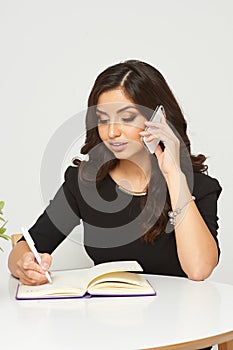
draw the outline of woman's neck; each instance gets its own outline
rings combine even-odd
[[[145,158],[140,163],[136,159],[132,160],[124,159],[120,160],[117,166],[111,171],[110,170],[110,175],[116,183],[127,190],[135,192],[146,192],[148,184],[150,180],[151,172],[151,167],[150,156],[149,156]]]

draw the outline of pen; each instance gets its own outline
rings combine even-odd
[[[39,265],[41,264],[41,258],[38,252],[35,247],[35,244],[31,236],[26,228],[22,227],[21,229],[24,237],[27,243],[35,258]],[[52,284],[52,280],[48,272],[47,270],[45,274],[50,284],[51,282]]]

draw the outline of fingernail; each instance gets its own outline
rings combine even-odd
[[[42,265],[41,265],[43,270],[47,270],[48,268],[48,264],[46,263],[42,263]]]

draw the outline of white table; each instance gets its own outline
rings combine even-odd
[[[18,281],[10,276],[5,262],[0,265],[0,344],[8,344],[7,349],[27,350],[48,349],[52,350],[89,349],[113,350],[155,349],[195,349],[218,343],[230,342],[220,345],[219,349],[229,350],[233,348],[233,286],[208,281],[200,282],[195,282],[182,278],[148,275],[148,278],[157,291],[157,297],[120,297],[116,298],[108,297],[102,298],[63,300],[15,301],[15,292]]]

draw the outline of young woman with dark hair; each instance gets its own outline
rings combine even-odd
[[[45,275],[51,263],[51,253],[81,221],[84,226],[84,244],[87,252],[95,263],[117,260],[137,260],[142,266],[145,273],[187,277],[194,280],[204,280],[211,274],[219,259],[217,203],[221,188],[217,180],[206,174],[205,155],[192,155],[187,131],[187,125],[182,112],[174,96],[164,78],[159,71],[147,63],[135,60],[129,60],[109,67],[97,77],[89,97],[86,118],[86,139],[80,153],[88,155],[88,160],[82,161],[78,159],[66,170],[64,182],[54,198],[29,231],[42,258],[41,267],[35,262],[24,239],[20,240],[9,255],[9,268],[13,275],[20,279],[22,283],[34,285],[48,282]],[[165,113],[160,122],[149,121],[154,109],[160,105],[164,107]],[[158,138],[160,142],[152,155],[145,146],[142,137],[149,143]]]

